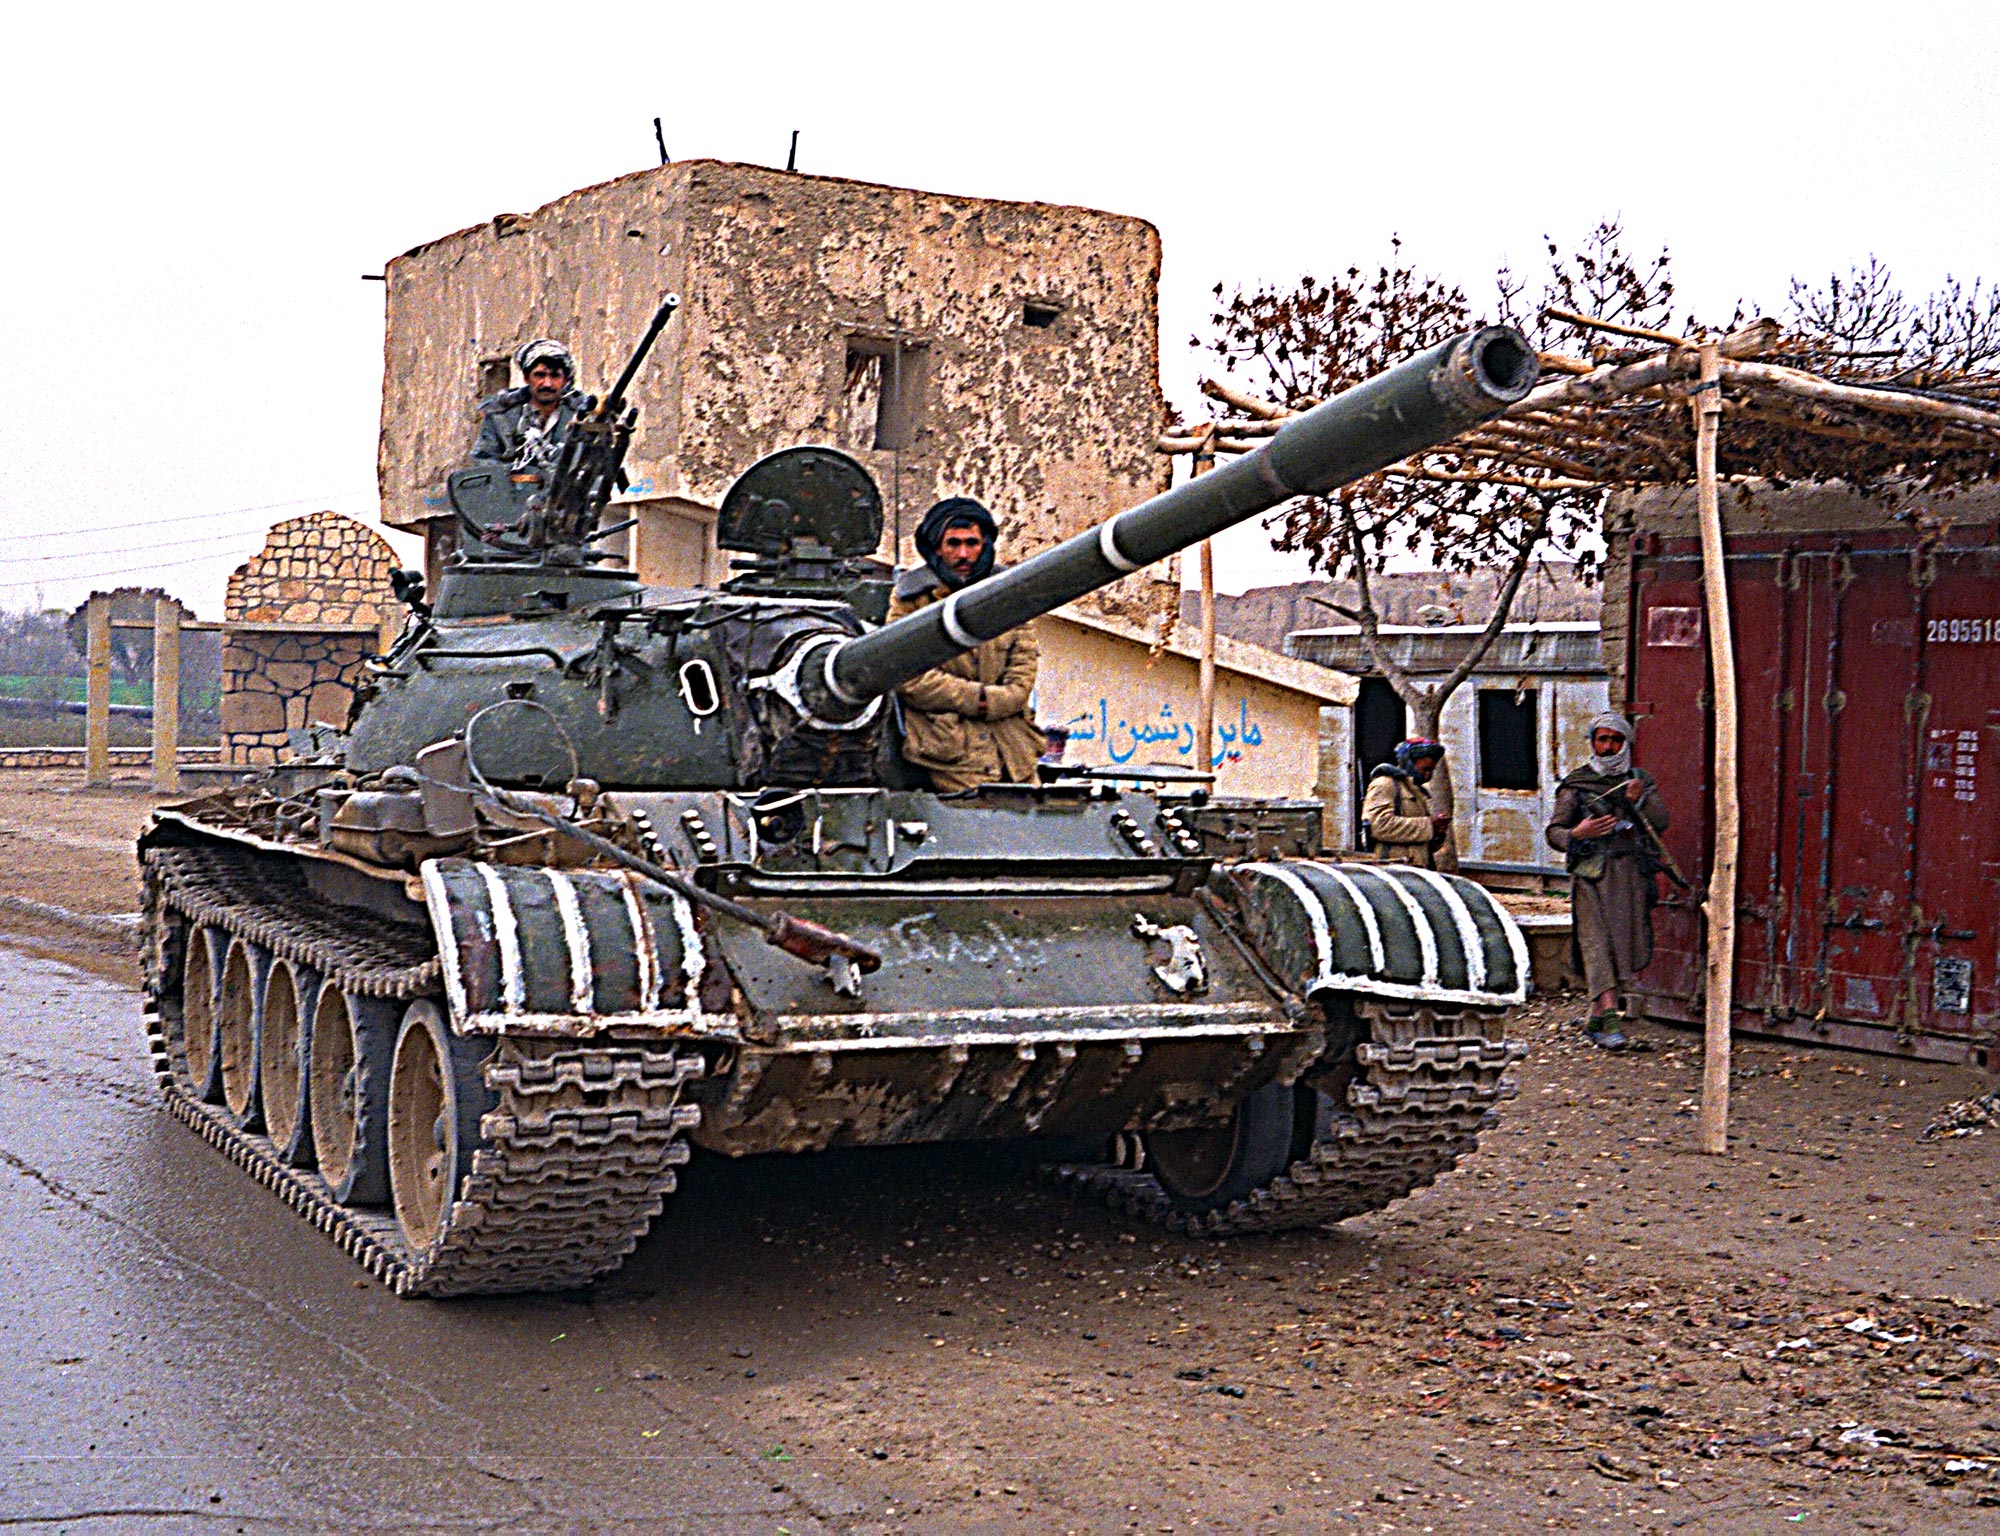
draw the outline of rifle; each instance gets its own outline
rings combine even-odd
[[[1638,811],[1636,805],[1624,797],[1622,784],[1616,788],[1590,797],[1584,802],[1586,813],[1592,807],[1615,799],[1621,803],[1614,812],[1622,824],[1629,822],[1639,828],[1651,844],[1660,867],[1677,887],[1683,890],[1692,890],[1692,884],[1680,869],[1656,831]]]
[[[567,431],[559,456],[540,498],[544,524],[551,542],[582,545],[598,534],[601,512],[612,496],[628,485],[622,464],[637,418],[636,407],[627,407],[626,396],[638,369],[678,307],[678,295],[667,293],[610,391],[601,400],[590,399]]]

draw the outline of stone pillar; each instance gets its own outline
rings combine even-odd
[[[102,593],[89,597],[86,614],[87,640],[87,687],[85,768],[87,786],[105,786],[110,784],[109,740],[110,702],[110,599]]]
[[[180,789],[178,776],[180,668],[180,604],[170,596],[156,598],[154,623],[152,749],[153,785],[156,792],[171,793]]]

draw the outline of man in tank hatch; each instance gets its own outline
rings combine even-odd
[[[585,405],[586,397],[574,385],[577,364],[568,348],[554,339],[542,338],[526,343],[515,352],[514,361],[526,383],[488,397],[480,406],[482,421],[471,458],[502,463],[519,472],[545,471],[552,467],[570,426]]]
[[[1001,635],[899,687],[906,761],[925,771],[939,793],[968,789],[985,782],[1032,782],[1047,739],[1028,714],[1039,668],[1039,647],[1030,627],[1021,627]],[[956,496],[935,504],[926,514],[914,535],[923,564],[898,578],[889,609],[890,620],[903,617],[993,573],[998,529],[992,514],[976,500]]]

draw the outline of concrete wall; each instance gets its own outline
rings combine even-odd
[[[285,755],[289,732],[315,722],[345,725],[363,660],[381,650],[402,616],[388,581],[398,562],[390,546],[364,524],[334,512],[320,512],[274,524],[263,550],[230,576],[225,601],[221,699],[222,760],[231,764],[269,764]]]
[[[1043,658],[1036,699],[1038,722],[1070,730],[1065,761],[1093,766],[1142,766],[1163,764],[1199,769],[1193,729],[1198,701],[1198,661],[1179,645],[1155,653],[1143,634],[1130,634],[1073,610],[1036,622]],[[1215,791],[1221,795],[1315,798],[1321,775],[1322,710],[1353,697],[1351,679],[1264,652],[1255,671],[1241,646],[1231,655],[1237,666],[1218,665],[1215,717]],[[1309,687],[1287,685],[1285,668],[1296,668]]]
[[[714,507],[735,476],[764,453],[808,442],[853,452],[882,483],[892,528],[900,505],[904,564],[915,558],[907,540],[923,510],[945,494],[976,495],[1003,520],[1002,559],[1012,561],[1165,488],[1170,468],[1152,444],[1165,413],[1158,380],[1158,233],[1140,219],[1076,208],[952,196],[698,160],[636,173],[429,243],[390,262],[380,465],[384,517],[409,528],[443,512],[442,479],[470,449],[479,395],[518,344],[537,335],[561,336],[578,352],[586,390],[605,386],[665,290],[685,300],[634,387],[641,421],[627,466],[635,484],[627,499],[681,513]],[[1178,591],[1141,578],[1127,584],[1122,607],[1149,612],[1174,604]],[[901,447],[878,446],[878,422]],[[880,416],[883,390],[902,406]],[[655,563],[686,566],[685,556],[656,555]]]

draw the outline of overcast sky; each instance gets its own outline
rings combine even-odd
[[[782,165],[790,130],[801,129],[799,169],[958,193],[1086,204],[1149,218],[1164,235],[1163,370],[1170,399],[1194,402],[1191,333],[1204,325],[1209,287],[1379,261],[1395,231],[1416,263],[1481,286],[1501,260],[1534,269],[1544,232],[1568,241],[1617,214],[1640,249],[1669,245],[1686,306],[1723,321],[1740,294],[1780,310],[1790,274],[1822,275],[1878,253],[1914,292],[1947,274],[1996,276],[2000,7],[1968,4],[1382,5],[1131,6],[1072,4],[682,7],[656,4],[15,7],[10,13],[0,110],[6,239],[0,241],[10,404],[0,416],[0,605],[72,604],[95,586],[158,582],[212,616],[229,569],[254,552],[270,519],[324,506],[372,514],[384,289],[359,279],[415,243],[655,162],[651,118],[662,116],[671,154]],[[1253,528],[1226,541],[1219,574],[1230,591],[1296,575]]]

